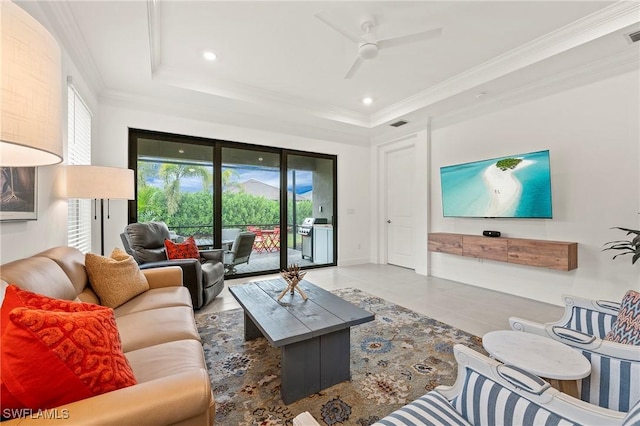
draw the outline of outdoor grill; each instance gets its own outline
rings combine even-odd
[[[327,218],[316,218],[308,217],[310,218],[305,218],[301,225],[298,226],[298,234],[302,236],[302,257],[303,259],[307,258],[313,262],[313,226],[322,224],[326,225],[328,222]]]

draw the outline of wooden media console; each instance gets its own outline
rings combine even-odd
[[[437,252],[469,257],[547,268],[566,271],[576,269],[578,265],[578,252],[577,243],[573,242],[550,241],[504,237],[497,238],[463,234],[449,233],[428,233],[428,251]]]

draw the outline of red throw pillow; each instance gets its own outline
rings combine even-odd
[[[9,284],[6,289],[2,305],[0,309],[0,335],[2,335],[10,322],[9,315],[12,310],[16,308],[23,307],[34,309],[41,309],[50,311],[71,312],[77,312],[99,310],[104,308],[98,305],[87,303],[77,302],[61,299],[55,299],[36,293],[25,290],[13,284]],[[10,392],[2,379],[2,374],[0,374],[0,394],[2,397],[2,407],[8,407],[21,406],[20,402],[16,400]]]
[[[175,243],[170,240],[166,239],[164,243],[168,259],[187,259],[191,258],[200,259],[199,251],[194,238],[190,236],[182,243]]]
[[[6,289],[4,298],[0,312],[0,335],[3,334],[5,329],[9,323],[9,313],[14,309],[20,307],[25,307],[33,309],[40,309],[50,311],[73,312],[87,311],[99,309],[103,309],[103,307],[94,304],[78,302],[74,302],[62,299],[56,299],[22,289],[14,284],[10,284]]]
[[[112,309],[98,306],[96,310],[76,312],[55,312],[21,307],[13,309],[9,315],[9,321],[3,334],[0,354],[3,388],[2,409],[30,409],[34,410],[50,408],[136,384],[132,370],[122,351],[121,343]]]

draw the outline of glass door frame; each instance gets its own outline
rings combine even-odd
[[[333,261],[330,263],[317,264],[300,267],[303,269],[314,269],[333,266],[337,266],[338,252],[338,237],[339,233],[338,224],[338,198],[337,183],[338,179],[337,166],[338,159],[336,155],[329,154],[315,153],[300,150],[282,149],[281,170],[281,181],[284,180],[281,184],[281,188],[283,200],[284,216],[280,217],[283,221],[281,224],[281,229],[287,229],[288,209],[288,184],[287,180],[288,172],[288,163],[289,156],[300,156],[312,158],[326,159],[332,161],[332,177],[333,217],[332,221],[333,231]],[[283,268],[287,268],[288,246],[284,256],[284,264]],[[281,255],[281,266],[283,263],[283,258]],[[285,237],[286,243],[287,245],[289,240]]]
[[[128,201],[128,224],[137,222],[138,167],[137,169],[138,157],[138,139],[146,139],[185,144],[198,145],[208,147],[212,147],[213,156],[211,160],[213,168],[212,180],[213,190],[213,220],[212,224],[213,230],[213,240],[214,248],[216,245],[216,231],[219,226],[217,226],[215,211],[216,204],[215,193],[220,181],[220,176],[215,165],[218,160],[214,144],[213,147],[210,139],[199,137],[188,136],[163,132],[129,128],[128,133],[129,140],[128,147],[128,168],[134,170],[134,192],[136,198]]]
[[[286,210],[283,210],[282,193],[282,158],[281,149],[274,147],[249,144],[220,140],[215,145],[216,158],[219,158],[218,166],[214,166],[214,173],[218,175],[218,181],[221,186],[214,189],[214,215],[219,220],[216,232],[220,235],[214,235],[214,241],[221,246],[222,242],[222,232],[224,224],[222,217],[223,212],[222,205],[222,198],[223,194],[222,185],[222,169],[224,165],[223,151],[225,148],[239,150],[259,152],[267,154],[274,154],[278,156],[278,167],[280,175],[279,210],[279,224],[283,224],[283,214],[286,214]],[[238,273],[233,274],[230,278],[238,278],[277,273],[283,269],[282,253],[287,251],[280,241],[280,254],[277,268],[271,269],[266,269],[261,271]]]
[[[128,164],[130,169],[134,170],[134,188],[136,195],[138,191],[137,178],[138,142],[140,138],[182,143],[204,145],[213,147],[213,183],[213,231],[214,247],[220,248],[222,243],[222,147],[277,153],[280,157],[280,228],[286,230],[288,225],[287,221],[288,213],[288,189],[287,185],[288,159],[289,155],[327,159],[332,161],[333,183],[333,262],[325,264],[304,266],[303,269],[312,269],[336,266],[338,257],[338,237],[339,233],[338,218],[338,192],[337,155],[319,153],[262,145],[200,137],[133,128],[128,128]],[[232,278],[240,278],[277,273],[282,270],[287,268],[288,248],[288,238],[281,238],[279,268],[257,272],[237,273]],[[137,198],[128,202],[128,223],[137,222]]]

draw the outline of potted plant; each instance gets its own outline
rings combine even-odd
[[[621,252],[615,255],[611,258],[614,259],[619,256],[630,254],[632,254],[632,266],[640,257],[640,231],[625,228],[617,227],[616,227],[610,229],[618,229],[627,232],[627,236],[634,234],[636,236],[629,240],[621,240],[611,241],[604,244],[609,246],[602,250],[614,250]]]

